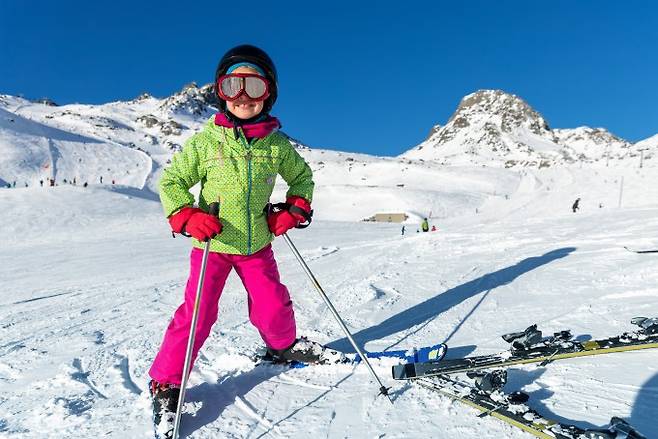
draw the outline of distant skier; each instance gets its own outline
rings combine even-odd
[[[100,180],[100,184],[104,183],[103,182],[103,178],[101,175],[99,179]]]
[[[43,187],[43,179],[41,179],[40,182],[40,186]]]
[[[579,206],[580,198],[577,198],[574,202],[572,206],[572,211],[575,213],[579,208]]]
[[[428,232],[429,230],[429,226],[428,219],[426,218],[424,218],[421,224],[421,228],[423,232]]]
[[[405,233],[405,226],[403,225],[401,229],[401,235],[403,236]]]
[[[152,379],[150,385],[156,426],[167,429],[175,413],[183,372],[187,344],[202,261],[204,241],[210,240],[202,302],[198,310],[198,323],[192,359],[196,358],[198,352],[209,335],[218,314],[218,302],[229,274],[234,268],[248,293],[249,318],[266,344],[269,354],[281,361],[318,362],[322,353],[322,346],[305,338],[298,338],[292,302],[287,288],[281,281],[271,245],[272,240],[310,218],[314,185],[311,168],[284,135],[278,132],[280,122],[268,113],[277,99],[277,77],[275,67],[267,54],[256,46],[242,45],[229,50],[220,61],[215,76],[215,91],[220,111],[209,120],[201,132],[193,135],[164,171],[159,185],[161,201],[173,233],[187,232],[194,238],[190,261],[190,272],[183,303],[176,311],[149,372]],[[286,201],[288,208],[267,216],[263,210],[273,192],[276,173],[280,174],[288,185]],[[254,160],[250,162],[250,183],[248,188],[242,185],[244,157],[249,151],[272,155],[271,160]],[[188,189],[200,182],[199,208],[192,207],[195,199]],[[217,201],[221,202],[219,218],[206,213],[208,206]]]
[[[431,229],[432,233],[433,232],[437,231],[437,229],[435,225],[433,225]]]
[[[83,185],[84,189],[85,188],[88,186],[88,182],[85,182]]]

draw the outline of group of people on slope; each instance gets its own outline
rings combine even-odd
[[[433,232],[438,230],[435,225],[431,225],[431,230],[429,224],[427,217],[426,219],[425,217],[421,223],[420,229],[417,229],[416,232],[419,233],[422,229],[422,232],[429,232],[430,230]],[[401,229],[401,235],[404,235],[406,231],[406,225],[403,225]]]

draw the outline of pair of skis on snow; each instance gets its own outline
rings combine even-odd
[[[418,362],[392,366],[393,378],[401,380],[409,380],[481,411],[480,417],[491,416],[534,435],[539,438],[580,439],[586,438],[605,439],[620,438],[640,439],[645,437],[622,419],[613,416],[607,429],[585,429],[545,418],[528,406],[529,395],[522,392],[503,393],[503,388],[507,380],[507,367],[518,364],[537,363],[545,365],[555,360],[653,348],[658,348],[658,318],[637,317],[631,321],[641,329],[616,336],[597,340],[583,341],[572,340],[571,331],[560,331],[548,337],[542,337],[542,333],[534,325],[521,332],[503,335],[504,339],[512,345],[510,350],[499,354],[476,356],[457,359],[445,359],[439,362]],[[466,373],[473,383],[454,378],[450,374]],[[487,373],[484,369],[495,369]]]
[[[362,360],[358,354],[352,353],[344,353],[324,346],[321,353],[319,362],[311,364],[297,361],[285,362],[276,361],[264,350],[253,357],[256,367],[278,367],[295,369],[309,367],[317,365],[351,365],[360,363]],[[365,355],[371,360],[389,358],[398,359],[404,362],[412,362],[423,363],[439,361],[444,357],[448,347],[442,343],[434,345],[416,349],[370,352]],[[159,412],[154,403],[152,416],[154,423],[155,439],[172,439],[174,427],[174,408],[170,407],[168,412]]]
[[[498,354],[468,357],[459,359],[444,359],[448,347],[442,343],[417,349],[366,353],[369,359],[396,358],[406,363],[392,366],[393,377],[398,380],[409,380],[479,410],[482,416],[492,416],[540,438],[579,439],[610,439],[617,438],[640,439],[645,438],[622,419],[613,417],[608,428],[600,430],[587,430],[571,425],[550,420],[540,415],[525,404],[529,399],[528,395],[518,391],[507,394],[501,391],[507,380],[507,370],[481,371],[485,369],[505,368],[516,364],[539,363],[543,365],[561,359],[653,348],[658,348],[658,318],[635,318],[632,322],[640,327],[638,331],[624,333],[618,336],[588,341],[574,341],[570,331],[561,331],[545,338],[535,325],[521,332],[503,335],[504,339],[512,345],[510,350]],[[320,364],[356,364],[362,360],[357,354],[347,354],[325,347]],[[263,354],[255,358],[258,366],[275,365],[288,368],[305,368],[313,365],[300,362],[276,363]],[[451,377],[450,374],[464,372],[473,380],[474,384]],[[156,439],[166,439],[168,435],[156,434]]]

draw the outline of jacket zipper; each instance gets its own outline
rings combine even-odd
[[[243,130],[240,130],[240,137],[246,149],[248,180],[247,205],[247,255],[251,255],[251,243],[252,239],[250,206],[250,201],[252,186],[252,163],[251,146],[244,136]]]

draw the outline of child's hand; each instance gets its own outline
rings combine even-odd
[[[185,207],[169,218],[169,222],[174,232],[178,233],[187,232],[193,237],[200,241],[206,241],[211,238],[220,233],[222,229],[222,225],[217,217],[209,214],[198,208]]]
[[[281,210],[270,215],[267,220],[270,231],[276,236],[280,235],[297,226],[305,220],[304,216],[296,213],[292,213],[286,210]],[[303,210],[307,213],[311,213],[311,205],[303,198],[295,196],[292,196],[287,198],[286,202]]]

